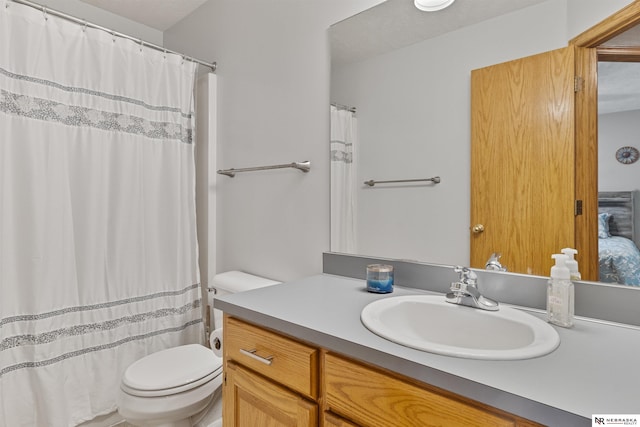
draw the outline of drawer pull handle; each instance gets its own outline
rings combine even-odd
[[[271,356],[263,357],[256,354],[257,350],[256,349],[250,350],[239,349],[240,353],[241,353],[258,361],[267,365],[271,365],[273,360],[274,356]]]

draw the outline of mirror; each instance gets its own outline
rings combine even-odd
[[[640,113],[640,52],[621,58],[600,54],[598,64],[598,166],[599,218],[601,226],[598,231],[600,280],[604,282],[640,286],[640,268],[629,262],[629,253],[634,254],[640,246],[640,215],[634,215],[640,207],[638,188],[640,181],[640,169],[636,162],[640,158],[639,145],[636,138]],[[640,46],[640,34],[636,29],[632,29],[604,44],[620,48],[630,42]]]
[[[411,9],[411,2],[388,1],[330,28],[332,51],[331,102],[356,108],[358,139],[353,155],[355,170],[353,184],[355,195],[354,248],[347,251],[363,255],[451,264],[469,264],[469,212],[470,70],[566,46],[570,29],[579,28],[576,33],[588,28],[626,5],[629,1],[618,2],[608,10],[593,11],[587,19],[588,9],[572,14],[571,5],[537,1],[497,2],[492,16],[484,16],[478,21],[463,21],[477,11],[470,10],[474,2],[458,2],[438,16],[421,14]],[[370,187],[363,183],[369,180],[393,180],[424,179],[439,175],[441,183],[425,182],[395,183]],[[605,157],[613,155],[603,147]]]

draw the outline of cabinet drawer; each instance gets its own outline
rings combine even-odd
[[[467,427],[472,426],[516,426],[515,420],[488,412],[459,400],[425,389],[382,373],[376,370],[331,354],[326,354],[324,363],[326,399],[327,409],[350,419],[363,426],[398,426],[439,425]]]
[[[317,399],[318,391],[318,350],[314,348],[280,335],[230,317],[225,315],[223,334],[225,361],[233,360],[289,388],[313,399]]]

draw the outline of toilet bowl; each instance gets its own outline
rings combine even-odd
[[[189,427],[214,404],[214,393],[222,386],[222,359],[213,354],[211,350],[199,344],[189,344],[160,351],[146,356],[130,365],[123,375],[117,400],[118,412],[127,422],[136,426],[173,427]]]
[[[145,427],[191,427],[207,416],[221,414],[222,359],[211,350],[199,344],[189,344],[163,350],[146,356],[131,364],[123,375],[117,397],[118,412],[130,425]],[[215,275],[209,295],[221,295],[246,291],[280,283],[275,281],[237,271],[232,271]],[[212,328],[222,328],[222,313],[216,310],[211,316]],[[211,426],[216,427],[222,424],[218,418]]]

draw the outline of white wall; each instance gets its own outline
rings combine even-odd
[[[640,132],[640,110],[629,111],[599,115],[598,122],[598,183],[600,191],[635,191],[635,212],[640,212],[640,161],[632,164],[623,164],[617,161],[615,155],[618,149],[625,146],[632,146],[639,149],[638,136]],[[635,220],[636,235],[640,229],[640,215],[636,214]]]
[[[567,31],[567,40],[571,39],[583,32],[585,30],[595,25],[612,14],[633,2],[632,0],[566,0],[568,12]]]
[[[236,269],[280,280],[288,280],[322,272],[322,252],[329,250],[329,151],[328,147],[329,61],[327,29],[329,25],[379,2],[375,0],[344,1],[340,0],[276,0],[211,0],[164,34],[166,47],[205,60],[218,61],[218,169],[237,168],[310,160],[312,165],[309,174],[290,169],[238,174],[235,178],[218,177],[217,185],[209,191],[217,197],[217,271]]]
[[[598,182],[600,191],[631,191],[640,189],[640,162],[627,165],[617,161],[615,155],[616,151],[623,146],[633,146],[639,149],[638,136],[640,132],[640,110],[628,111],[599,115],[598,122]]]
[[[135,22],[89,4],[76,0],[35,0],[35,2],[55,10],[62,12],[115,31],[161,46],[163,45],[163,32],[139,23]]]
[[[360,145],[358,165],[358,182],[373,179],[423,178],[440,175],[442,182],[436,186],[371,188],[362,186],[358,194],[358,253],[450,264],[469,264],[470,164],[470,72],[474,69],[566,46],[568,40],[628,3],[624,0],[606,10],[602,6],[588,10],[589,3],[581,2],[580,13],[573,17],[575,2],[562,0],[549,1],[499,17],[402,49],[364,61],[335,68],[332,75],[331,101],[357,107]]]

